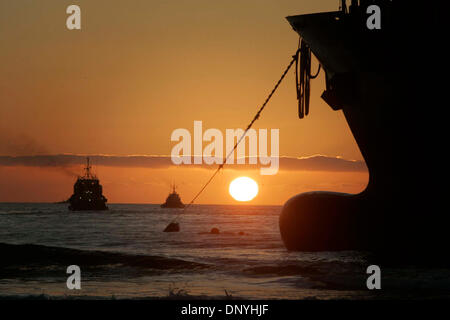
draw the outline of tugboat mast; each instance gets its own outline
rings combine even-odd
[[[85,173],[85,177],[88,179],[92,178],[91,177],[90,168],[91,170],[90,161],[89,157],[85,158],[87,159],[87,164],[85,168],[84,167]]]

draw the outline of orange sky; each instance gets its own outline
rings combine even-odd
[[[180,1],[151,0],[107,1],[22,0],[0,2],[0,40],[2,44],[0,70],[0,155],[62,154],[102,154],[125,155],[136,154],[169,155],[173,144],[170,140],[171,132],[178,127],[192,129],[194,120],[202,120],[205,128],[241,128],[246,125],[273,86],[296,49],[298,38],[284,18],[288,15],[337,10],[339,1],[257,0],[225,1],[198,0]],[[303,120],[298,120],[293,73],[290,73],[254,128],[280,128],[280,155],[298,157],[320,154],[358,160],[362,157],[341,112],[334,112],[319,98],[324,86],[323,72],[312,84],[311,115]],[[160,202],[164,200],[171,180],[177,180],[185,202],[209,175],[211,170],[180,168],[163,169],[98,167],[98,172],[105,188],[105,195],[113,202]],[[261,194],[251,203],[260,204],[280,204],[296,193],[318,189],[351,192],[361,191],[367,182],[367,172],[315,172],[298,171],[286,173],[282,170],[274,177],[261,177],[257,171],[248,171],[260,184]],[[0,186],[0,201],[53,201],[69,196],[74,179],[55,170],[16,166],[0,168],[3,182]],[[230,180],[237,173],[227,169],[200,200],[201,203],[234,203],[226,191]],[[70,31],[65,28],[66,6],[77,3],[82,9],[82,31]]]
[[[240,171],[242,170],[226,169],[217,175],[215,179],[208,187],[196,203],[203,203],[234,204],[239,203],[229,195],[228,190],[229,183],[235,178],[243,175],[253,178],[259,184],[259,195],[248,204],[280,205],[297,193],[315,190],[324,190],[356,193],[362,191],[366,187],[368,177],[366,172],[343,172],[299,171],[295,172],[281,171],[276,175],[270,176],[261,176],[257,170]],[[133,203],[163,203],[170,190],[171,178],[175,179],[183,202],[189,202],[200,188],[202,183],[208,180],[213,171],[199,168],[194,169],[173,167],[168,169],[154,169],[111,167],[98,166],[95,170],[101,180],[105,195],[110,202]],[[70,197],[75,179],[59,170],[46,168],[0,167],[0,174],[3,178],[0,182],[0,201],[27,202],[50,202],[63,200]]]

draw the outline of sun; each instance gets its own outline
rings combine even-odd
[[[258,193],[258,184],[252,179],[248,177],[240,177],[235,179],[230,183],[229,190],[230,195],[237,201],[249,201],[253,199]]]

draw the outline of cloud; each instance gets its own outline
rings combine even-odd
[[[316,155],[307,157],[280,157],[280,170],[297,171],[321,171],[344,172],[367,172],[367,167],[363,161],[351,160],[345,159],[338,157],[332,157],[321,155]],[[85,164],[86,160],[86,155],[59,154],[61,155],[43,155],[21,156],[0,156],[0,166],[16,166],[58,168],[66,168],[72,166],[81,166]],[[135,167],[159,169],[163,169],[175,166],[172,162],[169,156],[141,155],[131,155],[127,156],[113,155],[90,155],[91,163],[96,166],[125,167]],[[255,165],[246,164],[244,165],[231,164],[224,167],[235,169],[258,169],[265,166],[259,164]],[[216,169],[217,165],[204,165],[180,165],[185,168],[195,168]]]
[[[280,170],[291,170],[314,171],[331,171],[354,172],[367,172],[367,167],[364,161],[344,159],[340,157],[332,157],[321,155],[315,155],[313,156],[296,158],[292,157],[280,157]]]

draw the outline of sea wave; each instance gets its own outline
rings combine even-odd
[[[47,272],[60,269],[74,264],[79,266],[88,270],[99,268],[105,268],[111,270],[114,266],[125,267],[129,267],[138,269],[168,271],[179,270],[191,270],[209,268],[207,264],[178,259],[169,258],[160,256],[154,256],[101,251],[84,250],[62,247],[58,247],[30,244],[14,244],[0,243],[0,275],[6,277],[23,276],[28,273],[36,274],[36,272]]]

